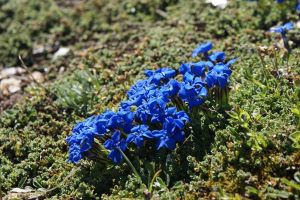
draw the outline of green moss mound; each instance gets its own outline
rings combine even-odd
[[[277,50],[275,56],[273,50],[258,51],[256,47],[265,45],[270,48],[275,43],[280,43],[278,37],[267,32],[271,26],[299,18],[295,12],[292,0],[279,5],[267,0],[258,2],[233,1],[224,9],[215,8],[203,1],[182,1],[178,0],[150,1],[73,1],[16,1],[0,1],[1,8],[0,17],[3,22],[0,26],[0,59],[4,66],[19,65],[17,57],[20,53],[29,67],[40,63],[34,55],[33,50],[40,45],[52,46],[56,43],[72,48],[75,54],[63,61],[53,61],[51,51],[45,53],[43,63],[55,69],[64,65],[67,69],[63,74],[57,75],[53,70],[50,81],[42,87],[34,85],[28,86],[23,100],[0,115],[0,196],[11,195],[9,191],[13,188],[31,188],[31,195],[37,195],[41,198],[58,199],[102,199],[138,198],[169,199],[228,198],[239,199],[247,198],[266,199],[275,198],[298,199],[300,194],[300,172],[299,133],[300,123],[299,54],[299,28],[289,32],[288,37],[293,43],[289,62],[286,64],[286,52]],[[230,108],[223,112],[217,112],[214,119],[205,125],[213,133],[210,145],[202,155],[195,154],[197,146],[192,148],[185,146],[174,152],[167,152],[169,160],[149,162],[143,171],[151,171],[151,176],[160,169],[165,168],[155,180],[151,195],[148,187],[135,178],[126,163],[106,166],[97,162],[85,160],[78,165],[74,165],[67,162],[68,147],[65,141],[75,123],[93,114],[97,114],[108,108],[116,108],[132,83],[143,77],[143,70],[167,66],[177,69],[180,63],[191,59],[190,52],[198,43],[209,40],[213,41],[217,49],[223,49],[233,57],[238,57],[239,61],[234,66],[231,82]],[[139,166],[141,161],[133,159],[135,165]],[[17,198],[28,198],[22,194]],[[205,123],[204,116],[200,121]]]

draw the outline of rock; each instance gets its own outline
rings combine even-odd
[[[228,2],[227,0],[206,0],[207,3],[211,3],[213,6],[218,7],[222,9],[223,9],[227,6]]]
[[[296,26],[298,28],[300,28],[300,21],[297,21]]]
[[[15,93],[21,90],[21,80],[14,78],[9,78],[1,80],[0,85],[0,92],[4,95],[9,95],[13,93]]]
[[[59,50],[55,52],[53,56],[53,60],[57,60],[59,57],[63,57],[67,56],[70,52],[70,49],[65,47],[62,47],[58,49]]]
[[[18,188],[14,188],[9,192],[14,193],[25,193],[32,192],[35,190],[29,189],[24,189]]]
[[[39,56],[45,53],[46,51],[45,47],[43,46],[38,46],[34,49],[33,50],[33,55],[35,56]]]
[[[23,68],[19,67],[12,67],[10,68],[4,68],[4,69],[0,71],[0,79],[6,78],[11,76],[24,73],[26,71]]]
[[[59,74],[61,74],[65,71],[65,67],[60,67],[59,70]]]
[[[36,82],[40,83],[44,82],[44,77],[42,73],[37,71],[36,71],[32,73],[30,78],[32,79],[33,78]]]

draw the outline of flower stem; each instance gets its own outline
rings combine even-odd
[[[137,178],[139,178],[139,179],[142,183],[142,179],[140,175],[129,159],[119,147],[118,149],[119,151],[122,155],[126,161],[127,163],[130,167],[134,173]]]

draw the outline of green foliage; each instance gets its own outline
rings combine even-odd
[[[29,94],[18,104],[0,115],[0,191],[5,194],[14,187],[52,190],[45,197],[51,199],[112,199],[127,198],[180,199],[219,198],[232,199],[255,198],[299,198],[299,128],[299,48],[297,48],[299,29],[295,29],[288,35],[295,44],[288,60],[282,49],[275,49],[271,44],[279,42],[276,38],[264,32],[274,25],[297,18],[290,0],[287,4],[278,5],[271,1],[248,2],[243,0],[231,1],[226,9],[213,8],[202,1],[150,1],[146,0],[104,1],[82,1],[77,4],[60,1],[39,1],[29,0],[13,1],[1,1],[0,50],[1,61],[8,65],[15,65],[17,56],[20,52],[28,64],[37,62],[31,51],[41,44],[51,46],[57,41],[64,45],[72,46],[75,56],[63,62],[51,61],[51,51],[43,60],[51,70],[66,67],[68,71],[60,75],[49,75],[54,81],[45,87],[52,93],[48,94],[42,87],[36,90],[28,88]],[[196,44],[211,39],[218,48],[231,52],[229,57],[240,57],[233,70],[228,107],[220,109],[211,100],[207,102],[212,112],[199,112],[199,125],[195,133],[196,137],[187,138],[186,142],[175,151],[158,154],[144,152],[135,158],[129,152],[128,156],[142,177],[143,184],[137,177],[130,175],[130,168],[125,162],[119,166],[94,162],[82,162],[77,166],[67,163],[67,146],[64,140],[69,134],[74,124],[85,117],[101,112],[108,107],[115,109],[131,84],[143,76],[143,70],[147,68],[153,69],[166,66],[177,68],[180,63],[190,59],[190,53]],[[268,52],[257,51],[257,46],[267,45]],[[75,174],[71,173],[73,168],[78,169]]]
[[[77,71],[70,77],[61,81],[57,82],[54,86],[54,90],[57,97],[56,103],[65,109],[69,109],[74,110],[77,114],[86,115],[87,111],[91,110],[97,100],[96,99],[102,91],[101,83],[101,79],[96,75],[92,75],[90,72],[82,70],[83,71]]]

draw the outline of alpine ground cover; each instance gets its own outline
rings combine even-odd
[[[18,193],[19,198],[30,194],[53,199],[70,198],[106,198],[117,199],[122,197],[133,198],[180,198],[193,199],[202,197],[211,198],[298,198],[299,192],[299,61],[299,29],[295,26],[298,18],[294,8],[294,2],[287,1],[279,5],[271,1],[250,2],[244,1],[233,1],[224,9],[215,8],[203,2],[193,1],[126,1],[100,4],[96,0],[86,3],[70,4],[58,1],[50,1],[53,9],[64,14],[53,14],[55,21],[45,25],[46,30],[39,27],[35,30],[29,26],[24,27],[22,37],[27,37],[32,46],[22,46],[24,60],[29,67],[38,68],[46,65],[50,67],[49,80],[43,87],[36,85],[31,85],[26,88],[23,100],[1,114],[0,126],[1,156],[0,179],[2,196],[7,195],[12,188],[32,187],[31,193]],[[198,43],[212,41],[215,50],[224,51],[229,59],[238,57],[238,61],[232,65],[232,73],[230,78],[228,106],[220,109],[207,99],[210,117],[203,113],[199,116],[199,126],[206,131],[200,133],[209,136],[196,141],[197,137],[189,139],[193,144],[186,142],[181,144],[173,151],[162,148],[160,152],[134,151],[126,155],[143,180],[133,174],[130,166],[124,161],[115,166],[105,155],[102,159],[92,161],[85,159],[76,165],[66,162],[68,158],[68,148],[65,138],[71,135],[71,131],[76,124],[88,117],[101,114],[108,108],[117,111],[121,101],[126,98],[126,93],[137,80],[145,79],[144,70],[148,69],[155,70],[164,67],[179,69],[181,63],[197,62],[199,58],[191,58],[191,53]],[[29,60],[34,44],[40,43],[45,35],[52,36],[62,44],[72,47],[74,54],[66,60],[52,61],[50,51],[41,61]],[[295,27],[287,32],[291,53],[285,50],[280,34],[269,32],[270,28],[293,21]],[[36,9],[36,4],[47,7],[47,4],[30,1],[26,4],[15,4],[11,1],[3,2],[4,7],[15,6],[19,9],[28,9],[28,13],[39,11],[43,14],[46,9]],[[3,14],[8,24],[17,24],[22,27],[24,19],[15,18],[12,10]],[[6,66],[18,64],[17,53],[3,54]],[[29,17],[26,22],[34,24],[43,24],[48,20]],[[56,67],[66,66],[68,70],[56,78]],[[15,44],[10,44],[8,50],[21,51]],[[70,25],[54,31],[50,27],[58,27],[57,24]],[[10,33],[19,41],[24,41],[21,37]],[[9,29],[0,33],[9,36]],[[19,28],[10,27],[12,33]],[[73,12],[74,7],[82,11]]]

